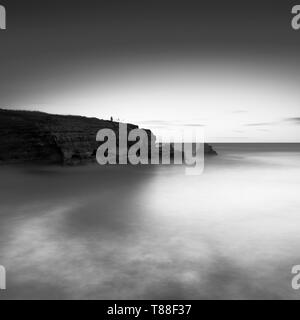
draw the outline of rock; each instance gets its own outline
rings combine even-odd
[[[73,165],[88,161],[95,161],[96,157],[96,152],[100,144],[96,139],[97,132],[101,129],[112,129],[118,137],[119,127],[119,123],[115,122],[79,116],[74,116],[54,115],[40,112],[22,111],[6,110],[0,109],[0,126],[1,130],[0,141],[0,163],[35,162],[69,164]],[[210,145],[205,144],[205,152],[212,155],[214,152]],[[128,130],[138,129],[138,125],[128,124]],[[147,129],[148,137],[152,135],[151,131]]]
[[[217,153],[213,148],[213,147],[206,143],[205,142],[204,149],[204,153],[207,155],[217,155]]]

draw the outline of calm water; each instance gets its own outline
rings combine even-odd
[[[219,146],[215,147],[220,154],[206,161],[205,173],[201,176],[185,176],[183,167],[102,167],[95,165],[71,168],[51,167],[0,167],[0,263],[7,268],[7,292],[0,292],[0,299],[18,298],[61,299],[203,299],[300,298],[300,292],[291,289],[291,267],[300,263],[300,148],[293,146],[284,150],[253,149],[240,146]]]

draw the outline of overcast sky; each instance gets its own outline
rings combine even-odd
[[[278,1],[217,1],[160,0],[138,1],[84,1],[80,6],[74,1],[53,1],[0,0],[7,8],[7,30],[0,33],[0,107],[12,109],[26,109],[65,114],[76,114],[104,118],[113,117],[157,130],[162,129],[201,126],[205,129],[206,140],[212,142],[300,142],[300,31],[294,31],[291,27],[293,1],[284,0]]]

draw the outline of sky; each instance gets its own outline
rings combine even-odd
[[[111,117],[152,129],[156,133],[162,130],[181,130],[187,128],[202,127],[207,142],[300,142],[300,32],[291,28],[292,8],[298,2],[286,0],[272,1],[242,1],[228,0],[202,1],[177,0],[101,1],[87,0],[78,4],[74,1],[53,1],[0,0],[7,10],[7,30],[0,32],[0,108],[38,110],[53,113],[82,115],[107,119]]]

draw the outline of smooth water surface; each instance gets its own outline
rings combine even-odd
[[[220,145],[215,147],[220,155],[207,158],[204,175],[198,176],[186,176],[184,168],[171,166],[117,166],[101,167],[97,165],[74,167],[0,166],[0,264],[5,266],[7,271],[7,291],[0,291],[0,299],[218,299],[261,299],[300,298],[300,291],[294,291],[291,287],[291,266],[300,263],[300,150],[293,146],[284,150],[253,150],[246,147]]]

